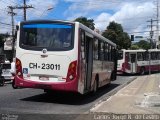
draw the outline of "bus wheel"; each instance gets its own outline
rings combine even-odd
[[[52,90],[44,89],[44,92],[47,94],[52,94],[54,92]]]
[[[116,80],[114,78],[116,74],[115,73],[113,70],[111,74],[110,80],[112,81]]]
[[[4,80],[0,80],[0,86],[4,86],[4,82],[5,84]]]
[[[140,74],[143,75],[145,74],[145,69],[146,68],[142,67],[140,69]]]
[[[15,89],[19,88],[15,85],[15,81],[13,79],[12,83],[12,87]]]

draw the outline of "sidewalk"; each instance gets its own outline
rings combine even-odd
[[[94,113],[97,112],[101,112],[119,114],[151,114],[155,113],[159,114],[160,112],[160,86],[159,88],[160,82],[160,75],[159,73],[157,74],[146,75],[144,76],[140,76],[132,82],[123,88],[114,95],[105,101],[104,101],[97,105],[89,111]]]

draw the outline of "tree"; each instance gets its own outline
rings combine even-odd
[[[112,23],[111,21],[108,27],[107,25],[107,29],[102,33],[102,35],[113,42],[117,44],[117,48],[120,49],[126,49],[130,48],[131,44],[131,41],[129,35],[125,32],[123,32],[123,28],[122,28],[121,24],[115,23],[117,22],[112,21]]]
[[[77,18],[74,20],[83,24],[93,30],[95,29],[94,24],[95,26],[94,21],[93,19],[88,19],[85,17],[81,17]]]
[[[132,50],[135,50],[140,49],[138,45],[134,44],[132,44],[131,47]]]
[[[140,40],[140,41],[134,44],[135,45],[136,45],[141,49],[150,49],[150,45],[151,46],[149,42],[144,40]]]

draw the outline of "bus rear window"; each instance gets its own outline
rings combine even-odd
[[[69,24],[57,24],[50,23],[46,24],[23,24],[21,28],[20,43],[20,47],[25,49],[34,50],[41,50],[44,48],[51,51],[58,50],[69,50],[73,48],[73,25]]]

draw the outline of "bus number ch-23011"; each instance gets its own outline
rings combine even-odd
[[[56,70],[60,70],[60,64],[48,64],[42,63],[40,67],[37,63],[29,63],[29,68],[34,69],[39,69],[37,68],[42,69],[47,69]]]

